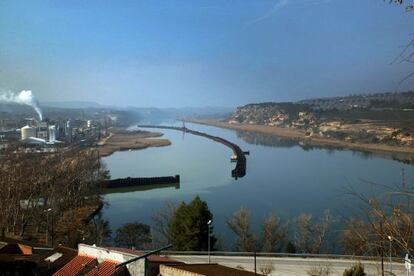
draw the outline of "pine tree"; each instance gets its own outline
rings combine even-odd
[[[186,251],[207,251],[208,247],[208,234],[209,228],[208,221],[212,219],[213,216],[209,210],[206,202],[201,200],[198,195],[191,203],[187,204],[183,202],[180,205],[177,209],[172,219],[171,232],[172,243],[175,250]],[[210,230],[210,249],[212,250],[216,242],[216,238],[212,234],[213,227],[211,225]]]

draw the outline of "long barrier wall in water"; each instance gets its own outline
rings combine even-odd
[[[139,186],[149,185],[170,184],[179,184],[180,182],[180,178],[179,174],[174,176],[154,177],[150,177],[130,178],[132,177],[116,179],[102,181],[101,183],[101,187],[106,189],[121,188]]]
[[[237,156],[237,162],[235,167],[232,171],[232,177],[237,178],[245,176],[246,172],[246,158],[244,153],[239,146],[227,140],[217,136],[210,135],[206,133],[201,132],[192,130],[185,127],[164,126],[160,125],[138,125],[138,127],[143,128],[169,129],[174,130],[181,131],[195,135],[204,137],[223,144],[228,147],[232,149],[233,153]]]

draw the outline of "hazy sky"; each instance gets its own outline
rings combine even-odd
[[[78,100],[94,101],[105,104],[166,107],[177,106],[233,106],[262,101],[290,101],[304,98],[373,92],[394,91],[400,79],[414,70],[413,64],[389,65],[398,54],[401,46],[408,42],[414,26],[414,13],[404,13],[403,8],[394,6],[383,0],[191,0],[105,1],[101,0],[37,1],[0,0],[0,88],[16,90],[31,89],[41,101]],[[414,81],[406,83],[402,90],[413,88]]]

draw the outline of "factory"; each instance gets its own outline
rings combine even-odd
[[[52,145],[61,142],[56,139],[56,125],[52,124],[43,121],[36,124],[31,123],[26,125],[20,129],[21,139],[22,142],[32,144],[48,144]]]
[[[52,147],[58,146],[60,144],[66,145],[76,143],[95,140],[101,136],[104,130],[99,123],[94,124],[93,120],[72,120],[70,119],[62,121],[53,121],[47,120],[39,121],[32,119],[27,119],[24,126],[14,132],[20,133],[19,142],[30,147],[30,145]]]

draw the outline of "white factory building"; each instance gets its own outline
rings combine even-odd
[[[41,122],[37,127],[27,125],[21,128],[21,140],[29,143],[40,144],[53,144],[60,141],[56,141],[56,126],[54,125],[47,126],[49,125],[45,122]]]

